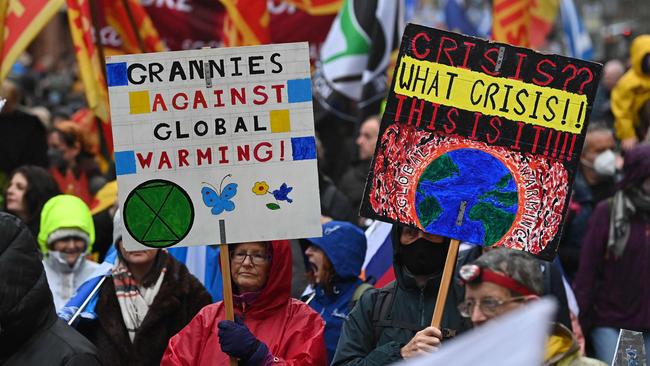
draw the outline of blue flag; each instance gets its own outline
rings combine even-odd
[[[582,20],[574,4],[573,0],[561,0],[560,6],[561,18],[564,31],[564,35],[568,48],[567,56],[578,58],[586,60],[591,60],[593,56],[593,52],[592,43],[588,33],[585,28]]]

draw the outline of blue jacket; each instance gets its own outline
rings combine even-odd
[[[336,274],[333,279],[333,292],[328,294],[320,285],[315,285],[315,293],[308,303],[314,310],[320,314],[325,322],[325,341],[328,354],[328,365],[332,360],[336,349],[342,326],[353,306],[352,301],[355,290],[362,282],[359,277],[365,257],[367,244],[363,231],[353,225],[346,222],[332,221],[323,226],[324,234],[322,238],[308,239],[309,243],[302,242],[304,248],[310,244],[318,247],[323,251],[331,263]],[[307,257],[305,261],[307,266]]]

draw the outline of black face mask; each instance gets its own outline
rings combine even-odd
[[[63,153],[61,150],[54,148],[50,147],[47,151],[47,155],[50,167],[53,167],[61,170],[65,170],[67,167],[67,163],[64,158]]]
[[[407,268],[409,272],[415,275],[429,275],[439,273],[443,271],[450,243],[449,238],[442,243],[435,243],[423,238],[421,238],[408,245],[400,245],[401,252],[400,257],[402,264]]]

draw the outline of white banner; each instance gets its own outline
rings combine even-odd
[[[211,244],[311,237],[321,235],[319,198],[308,47],[307,42],[249,47],[209,49],[107,57],[107,72],[119,194],[125,225],[124,242],[127,250]]]

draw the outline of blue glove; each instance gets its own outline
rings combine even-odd
[[[239,317],[235,317],[235,322],[227,320],[220,321],[218,324],[219,331],[218,332],[219,341],[222,351],[232,357],[240,358],[240,363],[249,366],[253,366],[262,365],[269,352],[268,347],[254,336]]]

